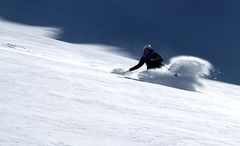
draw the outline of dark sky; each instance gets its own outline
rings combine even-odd
[[[7,20],[31,25],[60,27],[64,31],[60,39],[68,42],[79,43],[98,43],[124,47],[125,51],[130,52],[135,57],[142,55],[142,48],[144,44],[149,43],[161,53],[166,60],[173,56],[180,55],[190,55],[200,57],[209,61],[218,68],[222,72],[218,76],[218,80],[232,83],[240,85],[240,64],[240,40],[240,0],[37,0],[0,0],[0,16]]]

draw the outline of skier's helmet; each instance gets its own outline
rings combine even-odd
[[[152,46],[149,44],[148,44],[143,47],[143,51],[145,51],[152,50]]]
[[[152,49],[152,48],[150,44],[148,44],[144,46],[143,49],[144,50],[148,49]]]

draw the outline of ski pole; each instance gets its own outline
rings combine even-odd
[[[169,68],[163,64],[163,66],[167,69],[168,69],[169,72],[173,73],[176,78],[178,75],[178,74],[173,71]]]
[[[129,70],[124,72],[121,74],[124,75],[130,72]]]

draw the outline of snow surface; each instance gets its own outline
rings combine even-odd
[[[110,46],[85,44],[72,44],[56,40],[57,34],[61,31],[53,28],[27,26],[0,20],[0,90],[0,146],[7,146],[202,146],[238,146],[240,142],[240,88],[239,86],[201,78],[210,74],[211,64],[207,61],[195,57],[183,56],[173,58],[167,66],[181,75],[176,78],[166,69],[148,71],[144,68],[125,76],[112,73],[118,69],[126,70],[138,62],[118,52],[118,48]]]

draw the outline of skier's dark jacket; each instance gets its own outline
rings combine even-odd
[[[132,71],[137,69],[144,65],[145,62],[147,66],[147,69],[161,68],[163,66],[161,62],[163,61],[163,60],[159,54],[153,50],[151,48],[151,51],[147,54],[144,53],[142,57],[141,58],[141,59],[138,64],[128,70],[131,71]]]

